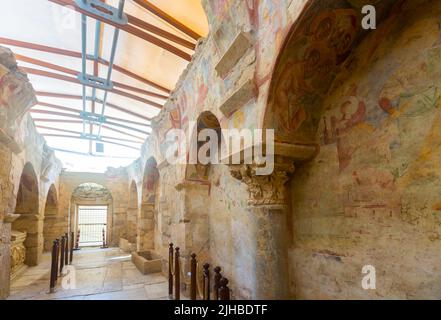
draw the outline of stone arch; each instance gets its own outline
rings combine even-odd
[[[190,143],[189,160],[192,156],[197,163],[190,163],[186,165],[185,174],[185,180],[203,183],[209,183],[209,173],[211,162],[214,158],[215,163],[220,163],[222,140],[222,131],[220,123],[217,117],[211,111],[204,111],[197,117],[196,126],[192,134],[191,139],[197,141],[197,143]],[[210,156],[210,162],[207,164],[200,163],[198,155],[200,148],[207,143],[211,143],[210,138],[205,141],[198,141],[199,133],[205,129],[211,129],[215,130],[217,139],[217,154],[211,155],[209,150],[206,154]],[[195,146],[197,150],[193,150]]]
[[[114,208],[113,203],[113,197],[111,192],[106,186],[93,182],[84,182],[77,186],[72,193],[70,205],[72,214],[70,231],[71,229],[76,235],[78,231],[78,212],[79,206],[107,206],[107,213],[106,236],[106,243],[108,244],[112,243],[113,215]],[[80,231],[80,238],[81,236],[81,229]]]
[[[54,228],[59,219],[58,214],[59,205],[58,202],[58,196],[56,188],[54,184],[52,184],[49,189],[46,197],[44,214],[43,231],[44,244],[43,251],[50,251],[52,246],[52,242],[60,235],[56,233],[56,228]]]
[[[262,127],[266,129],[275,129],[275,142],[298,143],[306,143],[317,142],[317,132],[324,109],[324,98],[335,89],[335,80],[341,71],[353,62],[349,57],[353,51],[369,32],[361,29],[361,9],[368,1],[355,1],[349,0],[341,2],[321,1],[309,1],[298,18],[294,22],[286,36],[285,41],[276,59],[271,79],[269,94]],[[375,3],[377,11],[377,23],[381,23],[388,16],[396,1],[388,0]]]
[[[358,223],[361,215],[372,214],[398,229],[399,223],[396,218],[402,216],[401,208],[405,207],[407,213],[433,207],[429,194],[439,183],[438,164],[430,163],[439,159],[439,151],[431,145],[434,132],[440,130],[437,124],[439,95],[434,93],[441,84],[433,69],[429,71],[426,66],[434,66],[432,54],[439,51],[437,21],[441,8],[437,1],[424,1],[425,6],[409,1],[397,1],[395,5],[383,0],[377,9],[378,17],[377,30],[366,32],[358,30],[352,45],[346,54],[340,56],[331,52],[336,65],[326,71],[332,76],[328,83],[319,58],[309,76],[316,81],[314,85],[296,76],[305,73],[304,66],[291,67],[292,72],[287,82],[283,83],[283,71],[288,69],[289,57],[293,59],[306,52],[299,43],[307,43],[305,34],[298,31],[306,28],[307,20],[300,18],[300,25],[293,29],[280,55],[273,77],[264,127],[275,128],[278,141],[293,143],[314,141],[320,144],[320,152],[315,159],[305,164],[296,166],[296,172],[290,184],[289,196],[291,208],[291,238],[295,243],[292,247],[291,267],[290,282],[293,296],[304,299],[320,295],[320,288],[305,278],[319,270],[307,262],[313,254],[308,248],[315,237],[328,237],[330,243],[347,234],[355,232],[354,223]],[[278,89],[287,90],[285,108],[293,108],[292,117],[302,106],[305,115],[303,123],[286,130],[288,123],[282,124],[274,115],[282,108],[275,106]],[[326,298],[335,298],[339,296],[337,292],[350,292],[354,298],[371,298],[367,292],[357,293],[350,290],[350,285],[342,287],[334,284],[345,281],[341,268],[336,274],[334,269],[331,273],[339,275],[325,284],[332,293]],[[395,265],[397,261],[385,252],[370,254],[357,244],[337,253],[336,260],[357,251],[373,260],[380,260],[383,255],[388,257],[387,265]],[[374,241],[381,229],[385,238],[389,236],[388,230],[382,229],[373,218],[358,240],[365,242]],[[307,99],[312,105],[297,105],[299,93],[307,94],[310,87],[317,89],[317,100]],[[434,179],[424,184],[413,172],[424,172]],[[418,150],[430,150],[431,157],[422,159]],[[357,265],[355,259],[346,259],[345,264],[351,267]],[[334,22],[342,11],[332,8]],[[424,254],[433,254],[437,249],[433,246]],[[324,259],[316,261],[317,265],[324,263]],[[315,250],[323,250],[325,246],[318,246]],[[425,97],[429,97],[426,103],[421,103]],[[338,215],[344,211],[344,218]],[[409,285],[403,280],[402,286]],[[291,115],[287,111],[286,120]],[[349,243],[356,238],[348,238]],[[331,197],[328,190],[333,190]]]
[[[156,160],[153,156],[146,161],[143,177],[142,188],[141,208],[138,221],[137,244],[138,251],[153,250],[155,247],[154,241],[155,235],[155,220],[157,215],[159,192],[159,182],[160,176]]]
[[[24,167],[21,175],[17,197],[15,210],[15,214],[19,214],[21,216],[11,224],[13,232],[17,233],[17,236],[21,237],[18,233],[26,234],[26,239],[24,242],[25,252],[24,263],[29,266],[34,266],[38,264],[43,245],[42,222],[39,213],[39,188],[37,176],[31,163],[29,161]]]
[[[190,142],[189,159],[193,161],[186,164],[185,171],[185,181],[179,187],[183,198],[185,207],[181,218],[182,222],[176,229],[180,236],[173,235],[181,241],[181,256],[188,258],[191,253],[196,253],[201,261],[205,260],[209,260],[209,239],[210,231],[209,216],[212,209],[210,196],[213,177],[213,170],[220,165],[222,152],[223,140],[221,124],[216,116],[211,111],[204,111],[198,115],[195,128],[192,133],[191,139],[195,139],[196,143]],[[198,135],[205,129],[210,129],[214,130],[215,135],[209,135],[205,141],[198,141]],[[203,151],[209,158],[208,163],[201,163],[198,153],[203,147]],[[210,148],[204,148],[209,145],[218,149],[212,154]],[[184,266],[189,271],[189,259]],[[211,141],[215,137],[217,141]],[[191,159],[192,155],[196,155]]]

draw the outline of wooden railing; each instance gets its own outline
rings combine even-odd
[[[222,276],[220,266],[214,267],[213,286],[211,286],[210,267],[209,263],[205,263],[200,271],[203,277],[202,286],[202,300],[230,300],[230,290],[228,286],[229,280]],[[180,248],[178,247],[174,248],[173,243],[169,243],[169,294],[171,298],[174,294],[174,300],[180,300],[181,286],[180,272],[181,268],[180,253]],[[190,300],[197,300],[197,283],[198,265],[196,253],[192,253],[190,257]]]
[[[64,266],[67,265],[72,264],[73,259],[74,243],[74,234],[72,231],[70,237],[67,232],[62,236],[53,241],[51,260],[50,285],[50,293],[54,293],[58,278],[62,273]]]

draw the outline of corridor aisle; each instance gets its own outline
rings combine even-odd
[[[101,249],[95,248],[75,250],[73,265],[75,269],[76,289],[62,289],[62,278],[59,278],[55,294],[49,294],[50,254],[45,253],[41,263],[34,267],[29,267],[15,278],[11,284],[11,294],[8,299],[13,300],[29,299],[34,300],[64,299],[69,300],[135,300],[168,299],[168,281],[161,273],[142,275],[130,260],[130,255],[117,248]]]

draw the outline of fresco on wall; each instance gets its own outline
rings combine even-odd
[[[329,91],[334,80],[344,67],[353,48],[366,33],[360,30],[361,16],[360,10],[355,9],[364,2],[360,0],[351,2],[341,1],[315,1],[296,25],[288,40],[273,76],[273,86],[270,98],[270,108],[271,112],[267,112],[266,125],[276,130],[276,139],[284,141],[310,142],[314,140],[323,109],[323,99]],[[378,14],[382,16],[382,11],[389,10],[391,1],[384,1]],[[351,103],[346,103],[345,109]]]
[[[321,150],[315,159],[300,169],[292,183],[293,229],[295,247],[292,254],[294,290],[299,298],[306,299],[317,295],[325,299],[341,297],[373,298],[368,292],[352,292],[352,286],[360,281],[356,276],[347,282],[346,272],[352,268],[354,275],[358,273],[360,261],[368,261],[380,269],[387,281],[376,290],[375,297],[417,298],[434,296],[439,289],[436,273],[424,273],[434,257],[439,257],[441,233],[440,203],[441,185],[441,115],[440,111],[441,93],[441,32],[439,26],[441,11],[441,1],[408,0],[392,10],[391,15],[360,41],[339,67],[339,71],[324,98],[317,132]],[[330,267],[320,284],[304,279],[313,279],[324,262],[316,252],[325,249],[342,258],[341,269],[336,264]],[[328,291],[322,295],[324,284]]]
[[[392,29],[388,28],[388,32],[381,32],[381,38],[373,37],[369,42],[370,46],[364,46],[355,52],[351,65],[347,65],[333,85],[332,99],[326,99],[325,104],[330,110],[325,112],[321,125],[321,137],[325,145],[336,143],[340,170],[344,170],[359,152],[366,152],[366,147],[373,136],[382,137],[390,150],[385,151],[375,150],[377,156],[380,152],[386,154],[391,152],[398,155],[400,148],[414,148],[411,133],[419,132],[424,133],[428,127],[417,121],[425,121],[438,106],[439,100],[441,94],[439,76],[441,70],[439,66],[441,61],[439,42],[436,37],[432,38],[424,34],[431,31],[433,35],[439,33],[435,20],[425,20],[409,28],[405,36],[396,36],[404,25],[398,24]],[[423,54],[414,54],[410,57],[402,56],[397,52],[388,55],[385,43],[397,46],[407,44],[421,38],[421,45],[427,46]],[[356,74],[365,70],[364,64],[370,61],[374,62],[379,59],[386,60],[376,67],[382,70],[375,76],[361,82],[357,79]],[[387,127],[392,128],[386,137],[380,129]],[[399,176],[404,167],[394,169],[394,174]],[[402,161],[409,162],[403,158],[409,157],[401,154]],[[378,42],[383,43],[378,47]],[[344,78],[354,79],[349,81]]]
[[[155,203],[156,197],[157,186],[159,179],[159,173],[156,162],[152,157],[147,162],[145,168],[144,178],[143,183],[143,202],[150,203]]]

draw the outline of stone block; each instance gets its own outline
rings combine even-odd
[[[132,261],[136,266],[139,271],[143,274],[157,273],[162,271],[162,261],[160,256],[155,253],[151,251],[143,251],[139,252],[132,252]]]
[[[228,117],[236,111],[241,107],[247,102],[256,96],[257,92],[257,89],[253,79],[248,79],[243,83],[221,104],[220,109],[223,114]]]
[[[250,33],[241,31],[236,36],[215,67],[218,74],[223,79],[229,71],[233,68],[244,55],[248,49],[252,47],[252,42]]]

